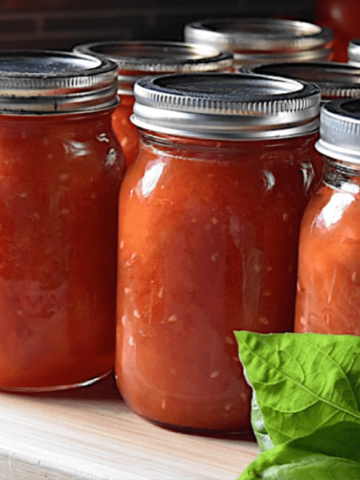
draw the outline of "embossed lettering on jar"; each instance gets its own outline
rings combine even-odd
[[[300,219],[312,189],[313,170],[312,166],[313,146],[318,123],[319,89],[299,82],[228,74],[202,75],[172,75],[143,80],[136,84],[133,122],[139,127],[141,138],[139,157],[127,171],[120,195],[119,226],[119,251],[116,374],[120,391],[128,404],[135,412],[156,423],[177,429],[200,432],[239,432],[249,430],[250,390],[243,378],[233,330],[248,329],[266,333],[292,330],[296,283],[297,245]]]
[[[46,390],[66,388],[89,383],[107,374],[113,367],[115,340],[115,293],[116,271],[117,203],[124,165],[121,149],[111,128],[111,114],[116,105],[116,65],[96,59],[85,59],[69,53],[13,51],[0,53],[0,268],[0,388],[19,390]]]

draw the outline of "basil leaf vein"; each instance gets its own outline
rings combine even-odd
[[[360,338],[351,336],[309,334],[295,334],[291,333],[266,335],[244,331],[235,333],[239,346],[239,355],[256,395],[258,405],[264,420],[265,427],[274,446],[309,434],[319,428],[343,421],[360,423],[359,405],[360,401]]]

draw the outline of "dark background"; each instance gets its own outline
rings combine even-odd
[[[314,19],[315,0],[304,0],[293,2],[286,0],[132,0],[0,0],[0,49],[14,48],[68,49],[77,44],[90,41],[119,39],[123,40],[140,39],[182,40],[183,27],[187,22],[200,19],[233,16],[283,17],[287,18]]]

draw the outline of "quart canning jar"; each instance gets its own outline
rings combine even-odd
[[[208,45],[220,50],[232,52],[234,56],[234,65],[238,67],[250,63],[297,62],[319,61],[332,60],[333,35],[330,29],[321,27],[310,22],[280,19],[252,18],[224,18],[220,19],[209,19],[191,23],[185,26],[184,36],[187,43]]]
[[[111,128],[111,114],[116,106],[116,65],[94,58],[83,58],[70,53],[43,51],[1,51],[0,59],[0,389],[27,390],[47,390],[74,387],[92,382],[111,371],[114,363],[115,333],[117,206],[119,189],[124,170],[121,148]]]
[[[305,212],[301,227],[295,331],[303,332],[360,335],[360,153],[360,100],[340,100],[327,104],[322,108],[320,138],[316,145],[317,150],[325,156],[327,167],[322,185],[311,200]]]
[[[120,98],[120,102],[112,117],[113,127],[122,147],[127,166],[137,157],[139,140],[136,127],[131,123],[130,118],[133,112],[134,98],[133,88],[136,81],[146,76],[166,73],[228,71],[232,69],[233,59],[231,53],[221,52],[209,46],[195,45],[188,45],[180,42],[160,41],[114,41],[110,42],[99,42],[75,46],[75,51],[79,53],[104,56],[117,64],[118,68],[118,94]]]
[[[301,217],[312,188],[313,145],[318,125],[319,91],[316,86],[295,81],[247,75],[209,74],[170,75],[141,80],[135,86],[134,123],[138,126],[141,138],[139,156],[127,171],[120,193],[116,376],[120,392],[132,410],[157,424],[181,430],[201,432],[239,432],[248,430],[251,392],[244,379],[233,331],[244,329],[266,333],[292,331],[295,299],[298,236]]]

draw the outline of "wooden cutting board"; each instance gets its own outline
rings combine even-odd
[[[236,480],[243,470],[260,452],[254,442],[237,439],[214,439],[172,432],[150,424],[129,411],[119,396],[111,376],[93,386],[54,394],[27,395],[0,393],[0,480],[192,480]]]

